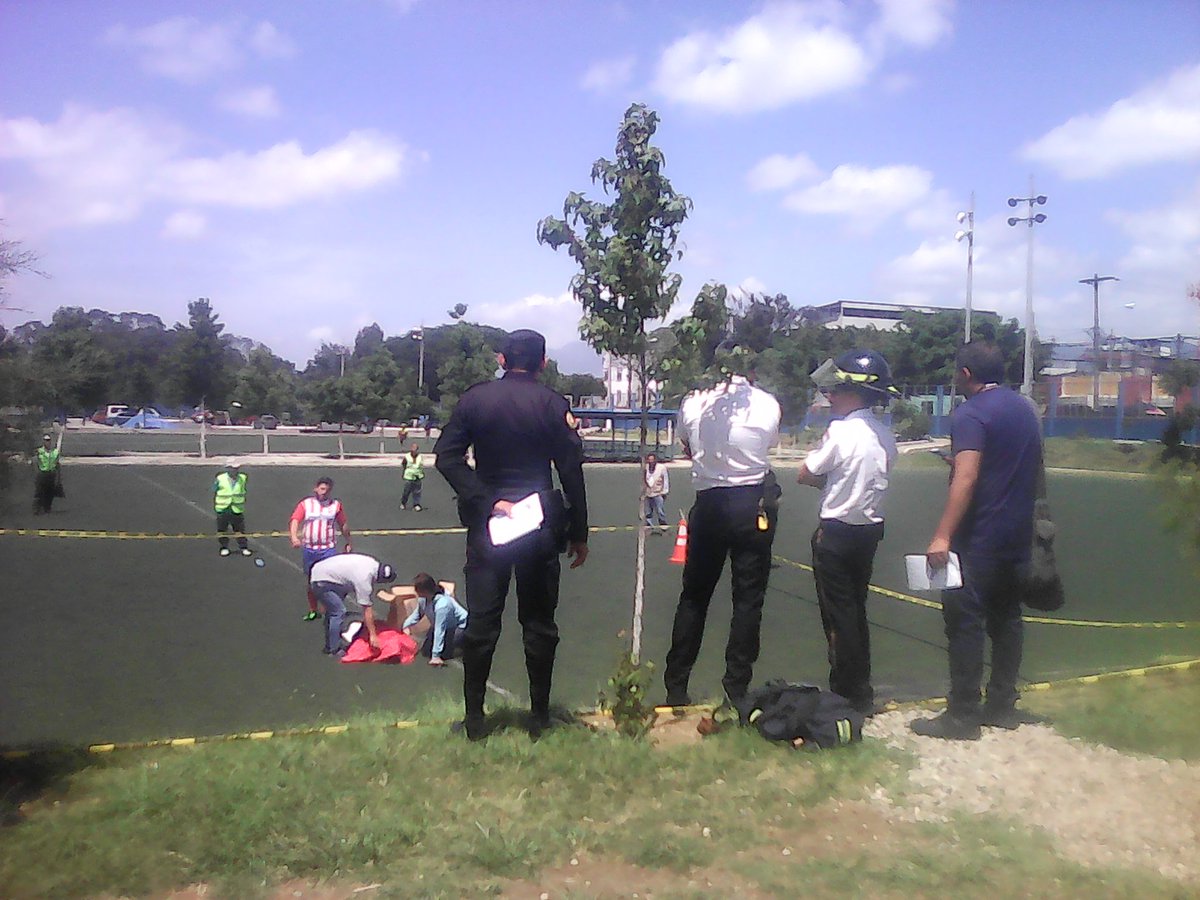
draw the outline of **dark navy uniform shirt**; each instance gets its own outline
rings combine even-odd
[[[550,467],[553,462],[568,505],[568,539],[573,542],[586,542],[588,529],[586,496],[582,466],[582,442],[576,431],[568,400],[538,381],[533,373],[507,372],[502,379],[472,386],[461,397],[435,445],[436,466],[457,493],[467,527],[481,527],[496,500],[516,501],[534,492],[554,488]],[[474,445],[475,470],[466,463],[467,448]]]
[[[997,387],[979,392],[956,409],[951,418],[952,452],[970,450],[981,452],[979,475],[970,505],[952,540],[952,548],[957,552],[1004,562],[1025,562],[1030,558],[1033,530],[1033,513],[1038,472],[1042,464],[1040,426],[1031,402],[1007,388]]]

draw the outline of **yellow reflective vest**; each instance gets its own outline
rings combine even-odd
[[[51,450],[47,450],[43,447],[37,448],[37,463],[39,472],[52,472],[57,468],[59,463],[60,451],[56,449]]]
[[[217,475],[214,486],[215,490],[214,505],[217,512],[229,509],[239,514],[244,512],[246,493],[247,473],[239,473],[236,478],[232,478],[228,472],[222,472]]]

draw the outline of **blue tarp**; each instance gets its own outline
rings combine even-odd
[[[153,430],[172,429],[179,427],[177,422],[164,419],[154,410],[143,408],[130,418],[118,424],[120,428]]]

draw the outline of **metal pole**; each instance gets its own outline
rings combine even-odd
[[[418,333],[419,349],[419,364],[418,387],[419,391],[423,396],[424,372],[424,361],[425,355],[424,346],[423,325],[421,329]]]
[[[1097,273],[1091,280],[1094,291],[1094,316],[1093,339],[1094,380],[1093,389],[1093,412],[1098,414],[1099,410],[1100,375],[1099,364],[1099,351],[1100,343],[1099,338],[1098,293],[1099,277]]]
[[[975,192],[972,190],[968,215],[968,250],[967,283],[965,313],[965,324],[964,343],[969,343],[971,339],[973,267],[974,216],[975,206]]]
[[[1033,228],[1034,224],[1031,205],[1031,214],[1028,223],[1026,298],[1026,320],[1024,374],[1022,393],[1027,397],[1032,397],[1034,369],[1033,350],[1034,319],[1033,302]],[[1033,196],[1032,177],[1030,191]]]

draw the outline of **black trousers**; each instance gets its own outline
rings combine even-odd
[[[1018,698],[1017,684],[1023,653],[1023,628],[1021,604],[1022,583],[1028,572],[1028,563],[1000,561],[969,554],[962,554],[963,588],[942,592],[945,633],[948,640],[951,685],[948,697],[948,709],[957,716],[968,719],[978,712],[984,666],[985,636],[991,640],[991,674],[987,685],[986,706],[995,711],[1012,710]]]
[[[410,497],[413,499],[414,505],[421,506],[422,479],[412,479],[410,480],[405,480],[401,501],[401,506],[405,506],[408,504]]]
[[[36,513],[50,513],[56,489],[58,473],[54,471],[45,472],[41,471],[36,473],[35,486],[34,508]]]
[[[682,589],[674,620],[671,647],[666,658],[664,678],[669,698],[686,697],[691,673],[700,651],[709,605],[728,556],[730,562],[733,608],[730,633],[725,655],[726,669],[722,683],[729,700],[739,701],[747,691],[759,653],[761,613],[770,570],[772,546],[776,527],[775,511],[768,511],[768,529],[760,531],[757,525],[759,501],[763,493],[761,485],[743,487],[715,488],[699,492],[688,516],[688,550],[682,578]]]
[[[502,629],[502,617],[511,580],[515,573],[519,621],[522,628],[532,712],[536,715],[548,715],[554,659],[559,639],[555,616],[559,596],[560,566],[558,543],[550,529],[545,528],[502,547],[493,547],[485,527],[468,530],[466,564],[464,568],[468,621],[462,641],[465,713],[469,717],[482,717],[487,683],[495,650]]]
[[[227,530],[236,534],[239,549],[247,549],[247,540],[244,535],[245,527],[244,513],[238,513],[228,509],[216,511],[217,521],[217,528],[219,545],[223,549],[228,547],[229,539],[225,534]]]
[[[822,520],[811,540],[815,581],[822,622],[828,645],[829,677],[830,690],[844,697],[857,708],[870,709],[875,701],[871,681],[870,641],[866,604],[876,551],[884,532],[884,525],[850,525],[837,520]]]

